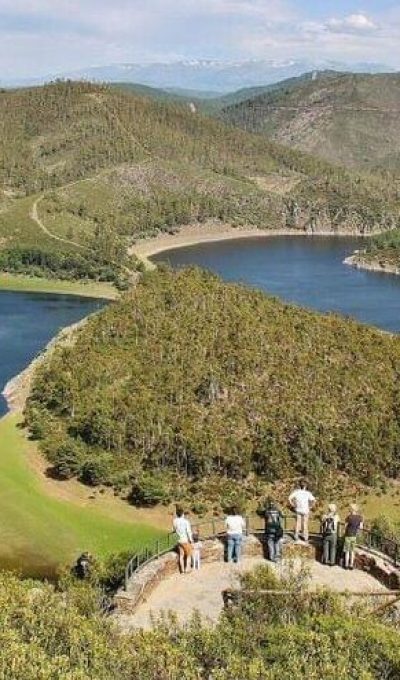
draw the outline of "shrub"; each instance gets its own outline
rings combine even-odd
[[[91,486],[96,486],[100,484],[105,484],[109,482],[111,470],[112,470],[113,460],[110,454],[102,453],[96,456],[94,455],[88,458],[86,458],[81,467],[79,475],[80,481]]]
[[[159,503],[164,503],[170,501],[170,491],[162,476],[158,476],[149,474],[143,474],[132,486],[129,496],[129,500],[133,505],[152,506],[156,505]]]

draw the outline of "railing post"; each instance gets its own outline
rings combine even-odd
[[[127,591],[129,578],[129,562],[126,568],[125,567],[124,582],[124,588],[125,592]]]

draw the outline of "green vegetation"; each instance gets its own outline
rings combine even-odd
[[[117,291],[111,284],[94,282],[89,283],[84,281],[79,282],[54,279],[46,279],[42,277],[31,277],[20,275],[0,273],[0,290],[8,290],[26,292],[48,293],[76,295],[85,297],[89,297],[111,299],[116,299],[118,295]]]
[[[319,74],[315,79],[303,78],[281,83],[277,88],[229,105],[220,114],[222,119],[249,131],[261,133],[269,138],[323,158],[330,162],[353,168],[392,170],[398,171],[400,167],[400,156],[398,107],[400,102],[400,78],[398,74],[334,74],[329,72]]]
[[[400,270],[400,229],[393,229],[395,230],[380,234],[369,239],[365,249],[355,255],[355,260],[361,264],[373,265],[394,270]]]
[[[400,673],[400,633],[390,622],[351,607],[341,598],[328,591],[309,593],[304,573],[287,575],[281,583],[266,566],[242,579],[243,589],[288,589],[287,597],[247,595],[240,606],[224,613],[215,628],[204,627],[196,616],[186,627],[181,627],[171,617],[158,624],[153,631],[121,635],[112,623],[99,613],[99,591],[84,584],[65,579],[57,589],[33,582],[23,582],[4,574],[0,577],[0,637],[2,642],[0,656],[0,675],[10,680],[108,680],[113,677],[123,680],[222,680],[279,680],[291,677],[301,680],[379,680],[383,678],[397,678]]]
[[[49,279],[53,278],[61,280],[84,280],[114,283],[117,288],[127,287],[129,278],[116,271],[112,264],[98,258],[94,252],[67,254],[42,248],[24,247],[19,246],[0,251],[0,269],[6,272],[34,276],[44,276]]]
[[[1,92],[0,98],[0,247],[4,252],[0,262],[3,269],[84,280],[106,280],[124,285],[138,264],[126,254],[137,238],[172,231],[189,222],[202,223],[209,219],[225,221],[233,224],[304,230],[363,231],[391,228],[399,224],[399,198],[396,182],[389,176],[359,176],[223,123],[191,111],[180,103],[154,99],[118,89],[87,83],[58,82],[43,87]],[[25,254],[15,259],[16,248]],[[49,259],[57,260],[54,266],[48,267]]]
[[[105,483],[130,492],[132,502],[166,502],[185,497],[218,504],[239,495],[243,501],[263,493],[265,483],[302,474],[309,474],[317,488],[330,480],[329,473],[341,471],[369,484],[381,475],[396,476],[399,470],[399,403],[400,340],[336,316],[324,316],[298,309],[241,286],[223,284],[218,278],[194,268],[173,273],[167,270],[145,274],[135,289],[95,317],[77,334],[75,347],[57,349],[37,372],[27,410],[27,419],[33,435],[41,441],[41,448],[61,478],[77,477],[88,484]]]
[[[33,445],[25,439],[15,416],[8,415],[0,420],[0,512],[4,520],[1,524],[0,535],[0,560],[3,567],[7,565],[24,573],[42,575],[53,575],[55,570],[61,565],[70,563],[82,550],[89,550],[100,556],[125,550],[134,551],[136,547],[156,537],[159,533],[155,528],[143,523],[130,523],[123,512],[119,518],[108,509],[89,502],[56,499],[49,495],[30,465],[35,454]]]

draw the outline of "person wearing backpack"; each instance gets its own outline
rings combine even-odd
[[[333,567],[336,563],[338,528],[340,520],[339,516],[337,513],[337,507],[334,503],[328,505],[328,512],[321,518],[321,529],[323,550],[322,563]]]
[[[283,529],[282,525],[283,521],[283,516],[272,500],[269,500],[265,512],[265,534],[268,552],[268,558],[271,562],[275,562],[281,558],[281,546],[283,534]]]

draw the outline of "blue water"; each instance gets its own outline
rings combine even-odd
[[[400,332],[400,276],[358,270],[342,264],[344,258],[363,245],[362,240],[357,238],[301,237],[274,237],[241,239],[204,244],[163,252],[152,258],[154,262],[167,261],[174,267],[191,264],[202,266],[222,276],[225,280],[240,282],[259,288],[284,300],[325,312],[334,311],[393,332]]]
[[[84,317],[104,306],[106,301],[65,295],[11,292],[0,291],[0,393],[10,378],[22,371],[30,362],[62,328],[80,320]],[[1,395],[0,400],[0,416],[7,412],[7,404]]]

